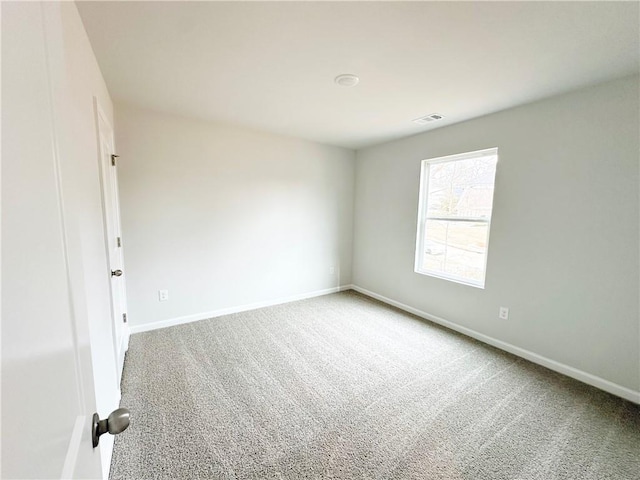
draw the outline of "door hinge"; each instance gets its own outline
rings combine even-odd
[[[127,323],[127,315],[128,314],[124,313],[122,314],[123,322],[123,323]]]
[[[115,166],[116,164],[116,160],[119,156],[120,155],[112,154],[111,157],[111,162],[112,166]]]
[[[121,241],[121,237],[117,237],[117,247],[121,247],[122,245]]]

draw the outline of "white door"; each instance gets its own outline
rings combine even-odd
[[[126,295],[125,282],[126,278],[123,257],[123,242],[121,230],[117,172],[118,157],[115,153],[113,129],[96,100],[95,106],[100,148],[100,168],[101,174],[105,239],[111,274],[110,288],[111,296],[111,312],[113,324],[113,341],[117,364],[118,382],[120,382],[123,368],[125,354],[128,347],[130,332],[127,322]]]
[[[74,2],[1,2],[2,40],[2,286],[2,407],[1,478],[107,478],[113,441],[112,435],[102,435],[99,448],[92,447],[91,426],[94,411],[103,419],[119,404],[119,368],[114,349],[115,327],[110,309],[110,267],[106,254],[99,179],[98,146],[93,100],[96,91],[86,70],[92,55]]]

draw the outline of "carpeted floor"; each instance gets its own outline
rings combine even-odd
[[[132,336],[124,372],[122,405],[131,409],[131,427],[116,438],[110,479],[256,479],[260,478],[405,479],[581,479],[640,479],[640,407],[501,351],[422,320],[354,292],[350,291],[140,334]]]

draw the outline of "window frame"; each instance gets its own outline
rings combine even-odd
[[[485,289],[488,259],[489,253],[491,222],[493,215],[493,208],[495,196],[495,181],[497,174],[497,164],[499,160],[498,146],[481,150],[426,159],[421,161],[418,214],[414,268],[415,273],[445,280],[481,289]],[[428,217],[429,175],[431,165],[466,160],[489,156],[496,156],[496,171],[494,175],[493,190],[491,201],[491,213],[488,218],[460,217],[447,218],[443,217]],[[427,269],[422,267],[426,244],[426,230],[425,225],[428,220],[437,220],[451,222],[460,222],[479,223],[487,225],[486,253],[484,260],[482,281],[476,282],[462,276]]]

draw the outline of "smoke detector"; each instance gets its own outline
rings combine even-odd
[[[345,87],[353,87],[359,83],[359,77],[353,74],[341,74],[334,79],[334,82],[338,85]]]
[[[431,122],[441,120],[444,116],[436,113],[434,113],[429,115],[415,119],[414,118],[413,122],[420,125],[425,125]]]

